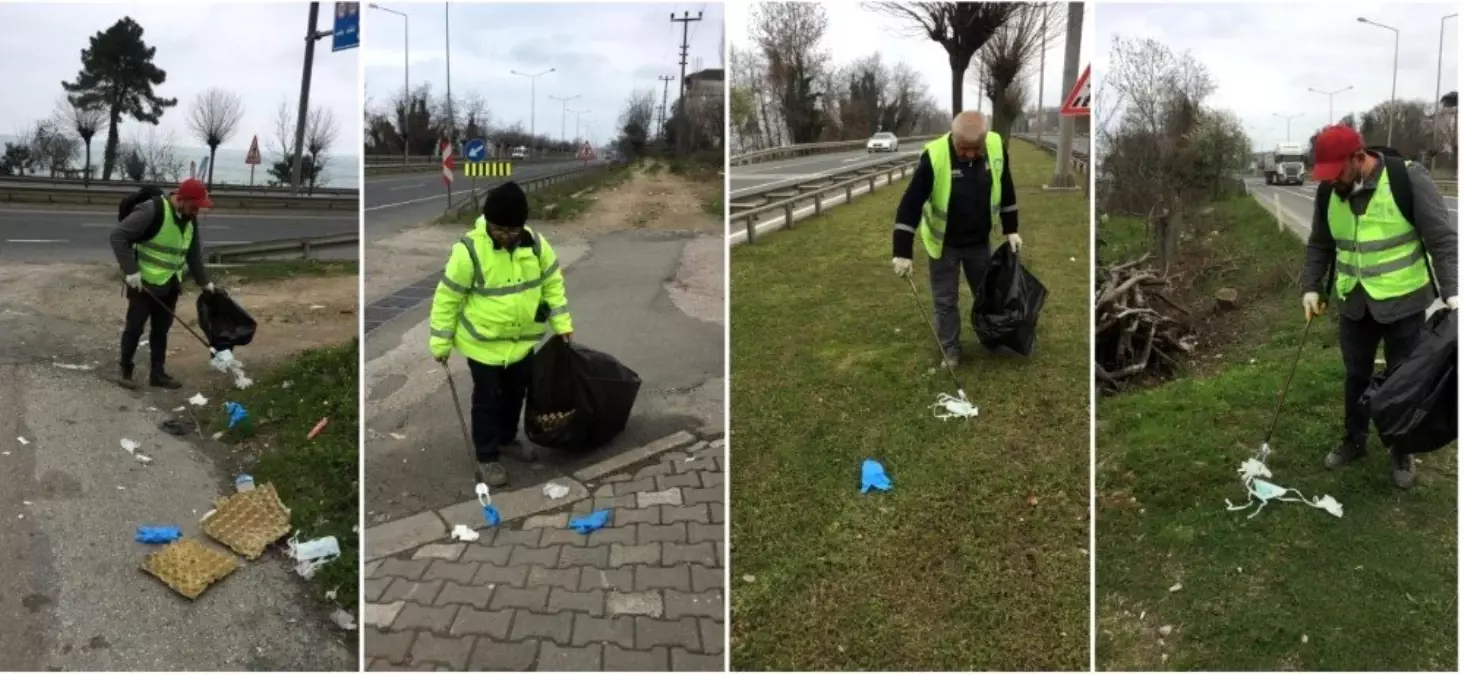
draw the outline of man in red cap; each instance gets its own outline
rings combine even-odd
[[[1440,296],[1450,309],[1457,309],[1457,226],[1436,186],[1422,164],[1405,160],[1388,148],[1365,148],[1361,135],[1350,127],[1338,125],[1325,127],[1314,141],[1314,178],[1320,182],[1302,277],[1304,311],[1308,321],[1325,311],[1324,285],[1334,281],[1339,312],[1339,345],[1344,365],[1345,436],[1337,448],[1326,456],[1326,467],[1335,469],[1364,456],[1370,417],[1360,400],[1373,375],[1375,358],[1380,342],[1388,365],[1406,358],[1419,341],[1428,307]],[[1415,482],[1413,457],[1408,448],[1390,447],[1394,483],[1406,490]]]
[[[113,250],[124,276],[128,308],[121,339],[119,385],[133,389],[134,358],[145,325],[150,324],[150,386],[177,390],[182,384],[165,372],[168,336],[179,296],[185,268],[206,292],[215,292],[215,286],[208,278],[197,230],[197,217],[201,209],[213,207],[206,188],[200,180],[189,177],[172,194],[164,195],[155,188],[145,188],[124,200],[119,211],[119,220],[110,237]]]

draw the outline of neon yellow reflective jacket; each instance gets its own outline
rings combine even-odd
[[[429,348],[435,359],[446,356],[454,347],[467,358],[490,365],[508,365],[526,358],[546,331],[546,324],[535,320],[542,301],[548,307],[548,323],[557,334],[573,331],[565,293],[563,276],[553,249],[545,238],[526,226],[521,244],[511,250],[498,247],[487,233],[485,219],[480,217],[472,230],[455,244],[435,293],[430,319]]]
[[[194,236],[194,227],[190,224],[179,227],[170,200],[164,196],[158,202],[162,211],[162,225],[151,240],[134,244],[133,248],[136,255],[142,280],[150,286],[165,286],[175,277],[181,281],[186,264],[186,257]]]
[[[930,195],[925,204],[920,225],[922,240],[929,258],[939,259],[942,253],[947,221],[948,206],[951,193],[951,168],[952,154],[950,134],[948,133],[924,145],[924,149],[930,161],[934,179]],[[1001,137],[998,133],[990,131],[986,134],[986,168],[991,177],[990,206],[993,224],[997,223],[1001,207],[1002,191],[1001,179],[1005,160]]]
[[[1336,290],[1339,298],[1345,298],[1360,283],[1368,296],[1376,300],[1386,300],[1408,295],[1430,284],[1424,251],[1418,232],[1402,213],[1394,197],[1386,166],[1364,214],[1355,217],[1348,202],[1333,192],[1328,205],[1328,226],[1336,244]]]

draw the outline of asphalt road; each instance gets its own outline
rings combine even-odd
[[[83,189],[93,192],[113,192],[124,194],[136,191],[138,187],[131,185],[121,185],[95,180],[90,186],[84,187],[79,183],[67,181],[61,182],[25,180],[16,180],[12,178],[0,177],[0,187],[18,189],[52,190],[61,189]],[[334,198],[338,199],[345,195],[355,194],[354,191],[346,193],[318,190],[314,195],[291,195],[286,191],[275,189],[262,189],[251,190],[248,186],[216,185],[210,193],[231,195],[254,194],[278,196],[289,196],[293,198],[318,198],[325,199]]]
[[[447,205],[447,191],[439,172],[420,172],[418,173],[370,177],[366,178],[364,194],[364,230],[367,241],[387,236],[442,215]],[[580,164],[577,160],[516,165],[511,180],[525,180],[571,168]],[[489,186],[505,181],[500,178],[483,178],[471,179],[464,177],[460,169],[453,183],[454,199],[460,198],[476,182],[479,187]]]
[[[902,145],[900,151],[895,153],[869,153],[863,150],[848,152],[821,154],[730,167],[730,197],[734,199],[748,192],[765,189],[778,184],[805,181],[858,167],[916,155],[920,150],[919,146]]]
[[[115,211],[63,210],[24,208],[0,208],[0,260],[44,262],[64,261],[77,262],[96,262],[113,260],[108,236],[115,223]],[[199,226],[204,245],[230,245],[277,239],[325,236],[357,231],[358,217],[351,213],[273,214],[247,214],[220,213],[204,215]]]
[[[1286,224],[1304,239],[1309,233],[1316,186],[1312,181],[1299,186],[1265,185],[1264,179],[1256,177],[1245,177],[1246,182],[1253,197],[1269,210],[1274,210],[1278,197]],[[1444,199],[1457,226],[1458,214],[1458,198],[1445,196]]]

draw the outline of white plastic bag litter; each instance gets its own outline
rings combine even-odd
[[[139,452],[140,444],[133,440],[123,438],[120,443],[121,447],[138,461],[144,464],[148,464],[154,461],[150,457]]]
[[[470,542],[477,541],[480,536],[478,532],[467,527],[466,525],[459,524],[454,526],[450,536],[457,541]]]
[[[253,384],[253,380],[246,375],[242,363],[233,357],[232,350],[222,350],[216,352],[211,362],[212,367],[222,373],[229,374],[234,377],[236,388],[245,389]]]
[[[302,543],[298,541],[298,530],[287,542],[287,555],[292,559],[298,561],[295,570],[302,578],[310,579],[321,567],[340,556],[340,550],[338,540],[333,536],[319,538]]]
[[[979,412],[977,406],[968,400],[963,390],[958,390],[958,397],[943,393],[938,396],[936,403],[930,406],[934,411],[934,416],[938,419],[944,421],[957,418],[966,419],[974,419]]]
[[[189,399],[189,403],[195,406],[200,407],[206,405],[208,402],[208,398],[199,393],[197,393]]]
[[[543,485],[542,493],[548,498],[552,500],[562,499],[570,493],[569,487],[551,482]]]
[[[1295,502],[1321,509],[1339,518],[1343,517],[1343,507],[1339,502],[1329,495],[1308,500],[1300,491],[1280,486],[1265,479],[1273,477],[1270,471],[1259,459],[1251,458],[1244,461],[1237,472],[1240,476],[1248,494],[1247,502],[1238,506],[1226,499],[1227,511],[1243,510],[1255,505],[1255,511],[1247,517],[1254,518],[1269,501]],[[1296,493],[1295,497],[1286,496],[1290,493]]]

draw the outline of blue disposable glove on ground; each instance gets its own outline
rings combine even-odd
[[[892,487],[892,482],[886,473],[884,468],[878,461],[871,459],[865,459],[862,465],[862,482],[861,493],[866,493],[873,489],[881,491],[889,491]]]
[[[234,402],[226,402],[225,409],[229,417],[228,428],[232,429],[240,422],[244,420],[247,416],[247,412],[241,404]]]
[[[501,515],[494,505],[489,504],[482,506],[485,523],[490,527],[497,527],[501,522]]]
[[[182,537],[181,529],[174,526],[139,526],[135,536],[135,542],[149,544],[165,544],[174,542]]]
[[[587,515],[574,518],[569,523],[570,528],[581,534],[588,534],[606,526],[610,519],[611,511],[607,509],[596,511]]]

